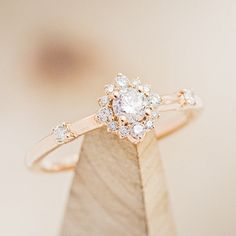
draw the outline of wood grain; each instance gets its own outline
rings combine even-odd
[[[83,142],[79,160],[74,177],[62,227],[61,236],[158,236],[171,236],[175,235],[174,226],[170,210],[168,196],[159,152],[156,140],[151,132],[140,145],[135,145],[126,140],[120,140],[116,135],[110,134],[103,128],[94,131],[86,135]]]

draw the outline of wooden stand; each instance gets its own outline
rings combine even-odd
[[[141,144],[135,145],[126,140],[120,140],[116,135],[110,134],[104,128],[100,128],[86,135],[83,142],[79,160],[73,181],[64,220],[62,227],[61,236],[175,236],[174,224],[169,206],[168,195],[158,148],[156,139],[153,133],[149,133]]]

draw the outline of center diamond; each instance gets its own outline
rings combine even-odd
[[[113,102],[113,109],[115,114],[119,116],[124,116],[128,118],[130,120],[139,120],[143,118],[145,114],[145,107],[147,104],[147,97],[142,93],[141,93],[134,88],[130,88],[128,89],[120,92],[120,96],[116,99]]]

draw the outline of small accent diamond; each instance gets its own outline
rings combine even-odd
[[[192,90],[186,89],[184,89],[183,92],[183,97],[185,101],[185,103],[190,105],[194,105],[196,104],[196,100],[195,95]]]
[[[145,130],[143,125],[139,123],[138,123],[134,125],[132,129],[132,136],[135,138],[141,138],[143,135]]]
[[[109,130],[114,132],[115,131],[117,130],[117,123],[113,121],[109,122],[111,123],[108,123],[108,128]]]
[[[155,111],[154,110],[151,114],[152,118],[154,118],[154,119],[159,117],[159,113]]]
[[[150,101],[153,106],[156,106],[160,104],[161,102],[161,97],[157,94],[155,94],[150,97]]]
[[[145,93],[149,93],[151,89],[151,86],[149,85],[145,85],[143,86],[143,90]]]
[[[55,137],[57,142],[65,142],[69,137],[71,132],[70,131],[66,124],[64,124],[56,126],[53,130],[53,134]]]
[[[123,137],[127,137],[129,133],[129,129],[127,127],[123,126],[121,126],[119,130],[119,132],[122,138]]]
[[[117,76],[115,80],[116,80],[116,82],[120,87],[124,87],[128,85],[128,81],[129,82],[127,77],[123,75],[121,75],[121,74]]]
[[[151,129],[154,128],[154,124],[153,121],[150,120],[146,122],[146,127],[147,129]]]
[[[106,108],[103,108],[99,110],[98,115],[98,119],[102,122],[106,122],[108,121],[110,116],[111,116],[112,113],[110,109]]]
[[[109,103],[109,99],[108,96],[104,96],[99,99],[99,103],[101,106],[105,106]]]
[[[107,84],[109,85],[105,85],[105,92],[108,94],[112,93],[114,90],[114,85],[112,84]]]

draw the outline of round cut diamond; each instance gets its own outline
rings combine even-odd
[[[108,104],[109,100],[108,96],[104,96],[99,99],[99,104],[102,106],[106,106]]]
[[[145,93],[149,93],[151,89],[150,85],[145,85],[144,84],[143,89]]]
[[[134,125],[132,129],[132,136],[135,138],[141,138],[143,135],[145,130],[143,125],[140,123],[138,123]]]
[[[123,126],[121,126],[119,130],[121,137],[126,137],[129,133],[129,129],[127,127]]]
[[[130,119],[132,119],[136,120],[142,118],[144,115],[145,106],[147,105],[147,99],[145,95],[139,92],[135,89],[133,88],[129,88],[129,89],[123,92],[121,92],[120,96],[115,100],[113,102],[113,107],[115,114],[119,116],[123,115]]]
[[[105,86],[105,92],[108,94],[112,93],[114,90],[114,85],[113,84],[109,84]]]
[[[66,141],[70,134],[70,132],[67,126],[65,125],[60,125],[56,127],[53,130],[53,134],[58,142],[62,142]]]
[[[155,106],[160,104],[161,103],[161,99],[159,95],[157,94],[155,94],[151,96],[150,99],[151,104]]]
[[[185,100],[186,103],[190,105],[195,105],[196,103],[196,99],[194,94],[192,90],[186,89],[183,91],[183,96]]]
[[[147,129],[151,129],[154,128],[154,124],[153,121],[150,120],[146,122],[146,127]]]
[[[108,121],[110,116],[111,116],[112,113],[110,109],[106,108],[102,108],[98,113],[98,119],[102,122],[107,122]]]
[[[158,112],[154,111],[151,113],[151,117],[155,119],[158,118],[159,114]]]
[[[113,121],[109,123],[108,126],[109,130],[114,132],[115,131],[117,130],[117,126],[116,122]]]
[[[118,75],[116,78],[116,82],[119,86],[124,87],[128,85],[128,78],[126,76],[122,75]]]

